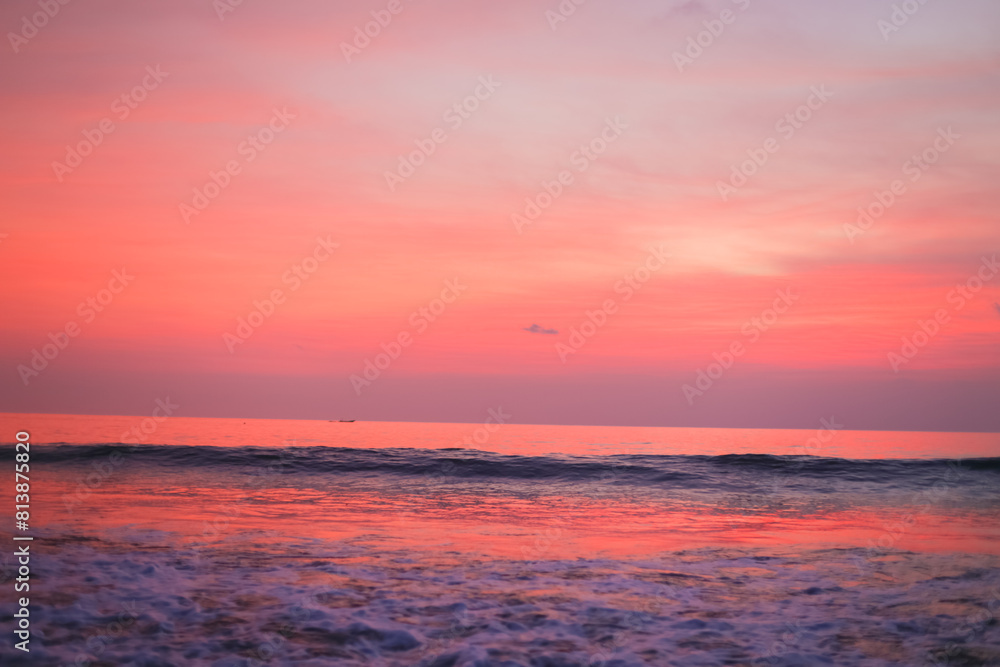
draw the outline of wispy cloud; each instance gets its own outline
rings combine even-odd
[[[531,333],[548,334],[559,334],[558,330],[545,328],[537,324],[532,324],[531,326],[523,329],[523,330]]]

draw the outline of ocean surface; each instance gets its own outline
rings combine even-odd
[[[0,538],[31,534],[31,654],[13,649],[13,548],[0,554],[1,665],[108,665],[522,667],[701,665],[999,665],[1000,657],[1000,434],[851,432],[828,416],[809,431],[509,425],[498,408],[477,425],[0,414],[0,460],[13,476],[15,432],[31,433],[31,518],[28,532],[13,531],[13,509]]]

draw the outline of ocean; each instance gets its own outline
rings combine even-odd
[[[1000,434],[849,431],[828,416],[809,431],[511,425],[498,407],[484,424],[387,423],[3,414],[0,453],[8,478],[14,477],[16,432],[30,435],[30,519],[27,531],[14,529],[13,485],[6,485],[11,519],[3,521],[3,542],[30,535],[30,593],[13,593],[19,567],[12,548],[3,548],[0,570],[3,665],[255,666],[580,667],[762,665],[955,666],[1000,664]],[[30,594],[30,654],[15,649],[16,597]]]

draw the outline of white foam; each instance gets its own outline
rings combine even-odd
[[[4,665],[72,664],[79,659],[125,665],[380,665],[387,667],[533,667],[667,665],[922,665],[950,649],[969,664],[987,664],[1000,658],[1000,625],[988,622],[1000,607],[1000,570],[994,557],[900,554],[858,567],[858,551],[832,550],[779,555],[706,549],[639,561],[587,560],[526,562],[475,558],[445,560],[441,554],[373,553],[356,546],[305,544],[285,552],[171,549],[68,543],[32,563],[41,583],[31,617],[38,642],[28,662],[6,643],[0,649]],[[308,558],[288,556],[308,548]],[[1,607],[9,622],[12,605]],[[45,601],[56,590],[61,597]]]

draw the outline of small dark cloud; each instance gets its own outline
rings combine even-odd
[[[532,324],[531,326],[523,329],[523,330],[531,333],[548,334],[559,334],[558,330],[552,329],[548,329],[544,328],[537,324]]]
[[[999,315],[1000,313],[1000,303],[996,303],[995,301],[994,306],[997,311]]]

